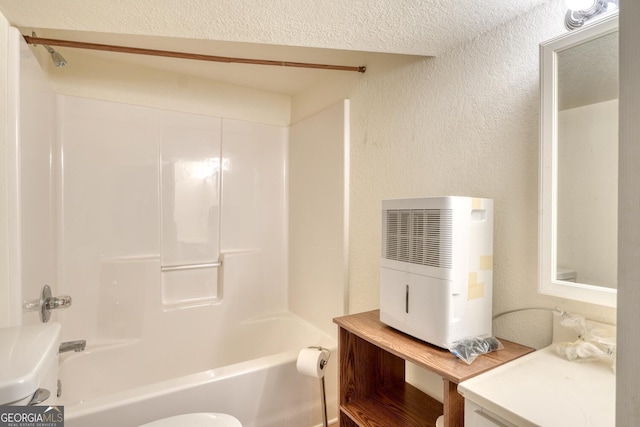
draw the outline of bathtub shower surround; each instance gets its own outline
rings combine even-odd
[[[162,112],[159,116],[160,141],[159,146],[160,168],[160,224],[161,236],[160,249],[163,297],[163,304],[180,304],[186,301],[216,300],[218,296],[218,273],[220,253],[219,242],[221,177],[222,173],[221,138],[222,119],[217,118]]]
[[[15,145],[8,151],[20,162],[8,170],[8,181],[15,184],[15,215],[9,218],[17,253],[12,261],[12,315],[16,324],[39,322],[37,313],[22,311],[22,301],[37,298],[44,283],[49,283],[54,295],[69,294],[74,301],[72,309],[52,314],[52,321],[62,323],[62,341],[86,341],[85,351],[60,354],[61,397],[57,403],[65,405],[65,420],[69,426],[136,425],[187,412],[220,412],[234,415],[247,427],[310,426],[321,424],[321,400],[316,382],[297,373],[294,361],[301,347],[318,346],[336,350],[336,332],[329,320],[343,313],[346,281],[345,271],[346,213],[341,202],[328,215],[326,208],[305,213],[289,207],[304,205],[307,189],[321,182],[326,192],[313,195],[320,206],[331,206],[345,197],[348,102],[341,102],[295,125],[294,136],[286,126],[222,118],[53,93],[44,74],[17,30],[12,29],[12,76],[14,84]],[[332,255],[333,262],[324,264],[322,275],[290,275],[316,256],[307,246]],[[337,369],[330,362],[327,374],[329,420],[337,416]],[[304,165],[312,158],[319,167],[296,172],[296,189],[289,188],[289,159]],[[321,299],[306,291],[319,281],[323,283]],[[336,179],[335,164],[343,164],[343,179]],[[310,231],[326,238],[302,239]],[[247,96],[247,88],[238,88],[239,97]],[[289,244],[297,255],[290,258]]]
[[[277,426],[286,423],[309,425],[321,417],[319,395],[315,385],[295,374],[295,357],[299,348],[311,345],[336,346],[333,338],[287,311],[286,183],[288,128],[63,96],[58,97],[58,112],[65,126],[59,150],[62,154],[60,205],[61,247],[60,282],[64,291],[74,295],[81,309],[59,315],[67,334],[88,339],[86,355],[62,357],[63,402],[69,426],[94,425],[103,418],[108,425],[128,425],[185,412],[217,411],[234,415],[246,426]],[[100,375],[88,384],[82,380],[99,365]]]
[[[64,127],[60,151],[64,159],[64,165],[59,172],[61,179],[60,215],[63,239],[60,281],[86,302],[101,305],[95,294],[100,288],[109,300],[124,294],[109,292],[118,286],[109,273],[114,265],[127,263],[130,277],[141,274],[149,263],[159,263],[156,281],[162,284],[162,302],[165,307],[178,306],[200,302],[214,302],[218,298],[217,267],[206,266],[219,260],[221,132],[222,119],[71,97],[59,97],[58,106],[59,116]],[[100,283],[100,287],[81,287],[83,283]],[[170,270],[181,266],[185,270]]]
[[[153,325],[162,325],[169,330],[189,329],[192,324],[182,313],[168,313],[174,309],[218,303],[223,296],[218,263],[222,250],[244,259],[243,272],[223,288],[233,294],[234,282],[242,275],[244,296],[217,307],[240,320],[286,310],[285,181],[287,129],[282,128],[72,97],[59,96],[58,114],[63,126],[60,152],[65,161],[59,172],[61,187],[59,199],[60,235],[60,286],[78,302],[76,310],[61,315],[67,334],[81,336],[91,342],[109,343],[142,338]],[[98,313],[98,322],[88,322],[91,313]],[[246,303],[257,298],[261,304]]]

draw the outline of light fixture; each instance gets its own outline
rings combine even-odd
[[[565,16],[565,27],[569,30],[573,30],[584,25],[586,21],[602,13],[616,9],[618,0],[567,0],[566,2],[568,10]]]
[[[68,64],[67,63],[66,59],[58,52],[48,45],[44,44],[41,45],[48,51],[48,52],[51,56],[51,58],[53,62],[56,67],[63,67]],[[32,32],[32,37],[37,37],[36,33]],[[34,46],[38,46],[36,45],[34,44]]]
[[[587,10],[594,6],[595,2],[595,0],[566,0],[565,4],[568,9],[573,10]]]

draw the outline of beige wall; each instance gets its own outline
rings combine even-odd
[[[584,314],[603,321],[614,322],[616,311],[596,306],[569,302],[537,293],[539,70],[539,43],[566,31],[563,27],[564,3],[554,0],[437,58],[367,64],[367,72],[356,81],[351,77],[335,80],[320,88],[295,97],[293,101],[294,117],[307,115],[315,106],[330,102],[330,97],[351,99],[351,133],[349,310],[355,312],[377,308],[379,304],[380,202],[384,198],[442,195],[461,195],[494,198],[495,204],[494,269],[494,314],[525,307],[559,307]],[[537,347],[547,345],[551,338],[551,314],[543,311],[526,311],[505,316],[494,321],[494,334]]]
[[[640,17],[640,2],[626,1],[621,3],[620,18],[620,116],[620,157],[619,188],[620,192],[619,205],[619,264],[618,277],[619,281],[618,314],[616,405],[616,427],[629,427],[636,426],[640,417],[640,389],[638,385],[640,366],[640,359],[636,357],[640,349],[640,341],[637,326],[640,322],[640,311],[638,307],[640,300],[640,267],[638,250],[640,246],[640,223],[639,219],[640,205],[640,170],[638,166],[640,159],[640,123],[638,119],[640,112],[640,57],[637,53],[640,28],[637,24]]]

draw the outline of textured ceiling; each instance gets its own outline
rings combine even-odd
[[[34,29],[39,36],[52,38],[66,36],[78,40],[135,46],[240,57],[255,57],[256,51],[260,58],[307,62],[320,62],[353,65],[365,65],[366,57],[362,52],[427,56],[437,56],[549,0],[325,0],[321,2],[312,0],[184,0],[180,1],[160,0],[0,0],[0,10],[10,23],[29,36]],[[290,93],[309,84],[308,79],[315,79],[328,72],[299,71],[286,71],[289,87],[274,88],[260,82],[253,77],[242,78],[237,73],[233,83]],[[114,57],[120,61],[147,62],[151,67],[178,68],[176,60]],[[61,47],[60,52],[76,61],[110,58],[108,53],[72,52]],[[182,67],[193,73],[210,75],[210,70],[220,68],[207,64],[195,64]]]
[[[619,97],[618,58],[618,31],[565,50],[558,53],[558,65],[559,109],[563,110],[615,99]]]
[[[523,13],[546,0],[326,0],[322,1],[306,0],[184,0],[180,1],[160,0],[0,0],[0,10],[13,26],[73,30],[243,42],[410,54],[434,56]]]

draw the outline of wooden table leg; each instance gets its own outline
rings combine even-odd
[[[464,427],[464,397],[457,392],[457,384],[445,379],[444,380],[444,427]]]

